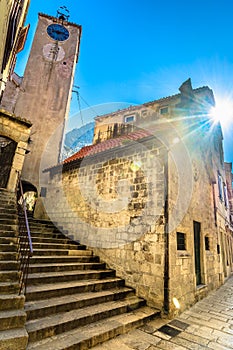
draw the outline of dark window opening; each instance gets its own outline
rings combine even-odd
[[[41,187],[41,189],[40,196],[45,198],[47,193],[47,188],[45,187]]]
[[[217,254],[220,254],[220,246],[221,245],[217,244]]]
[[[177,232],[177,250],[186,250],[185,234],[181,232]]]
[[[207,236],[205,236],[205,250],[209,250],[208,251],[210,250],[209,237]]]
[[[160,113],[161,115],[166,114],[168,114],[168,107],[164,107],[160,109]]]

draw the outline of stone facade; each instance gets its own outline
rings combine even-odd
[[[26,38],[27,30],[22,27],[24,23],[28,9],[30,1],[28,0],[24,1],[2,0],[0,3],[0,11],[1,15],[0,20],[0,30],[1,34],[0,49],[0,66],[1,70],[0,75],[1,78],[0,83],[0,97],[4,90],[7,82],[13,72],[16,56],[17,53],[22,50],[24,43]]]
[[[93,145],[77,154],[65,161],[63,165],[49,169],[51,179],[45,200],[45,204],[48,215],[74,235],[74,239],[81,241],[91,247],[112,267],[116,269],[118,275],[125,278],[127,284],[135,287],[138,295],[145,298],[149,304],[158,307],[173,316],[186,309],[204,296],[211,290],[218,288],[232,272],[232,235],[229,209],[226,205],[225,190],[226,179],[223,159],[221,127],[214,123],[209,112],[214,104],[213,92],[207,87],[193,90],[190,84],[182,86],[180,94],[137,107],[116,112],[105,117],[98,117]],[[110,129],[104,124],[112,126],[125,120],[126,115],[135,117],[129,120],[133,126],[129,134],[119,135],[115,134],[113,138],[108,137]],[[144,139],[138,136],[143,129]]]
[[[24,164],[22,176],[24,180],[33,184],[40,194],[40,168],[42,157],[44,165],[48,166],[58,162],[61,149],[64,126],[69,112],[69,105],[76,63],[78,59],[81,31],[81,26],[67,21],[63,19],[57,18],[44,14],[39,14],[39,19],[28,61],[22,81],[15,79],[12,81],[2,99],[2,106],[16,115],[31,121],[32,125],[30,152]],[[62,26],[68,33],[64,40],[55,40],[48,34],[47,29],[51,25]]]
[[[9,178],[7,184],[7,189],[11,191],[15,191],[17,182],[18,174],[19,173],[21,174],[25,157],[26,152],[27,150],[30,133],[31,124],[29,121],[18,118],[12,114],[3,110],[0,110],[0,136],[6,138],[15,142],[16,143],[16,147],[13,158],[11,168],[9,169],[10,173],[9,174]],[[1,167],[4,167],[4,164],[1,164]]]
[[[67,164],[66,169],[61,174],[58,167],[54,170],[45,201],[47,214],[74,235],[74,238],[89,246],[113,267],[117,270],[117,274],[126,279],[127,284],[135,287],[139,295],[147,298],[149,303],[161,308],[163,301],[164,241],[164,219],[163,196],[165,183],[164,178],[164,148],[157,139],[154,138],[143,142],[130,142],[122,147],[118,147],[111,151],[102,152],[96,156],[90,156],[76,166]]]

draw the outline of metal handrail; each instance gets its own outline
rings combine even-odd
[[[18,176],[18,183],[19,187],[20,199],[22,199],[22,203],[18,202],[18,209],[19,231],[18,251],[19,271],[19,295],[24,291],[25,296],[26,294],[27,282],[28,276],[30,259],[33,255],[33,249],[31,236],[30,231],[27,214],[26,204],[23,191],[22,182],[20,176]]]

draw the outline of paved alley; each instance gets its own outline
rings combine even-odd
[[[95,350],[151,350],[160,349],[171,350],[198,349],[205,349],[224,350],[233,349],[233,275],[222,287],[194,305],[191,309],[187,310],[178,317],[172,320],[162,319],[156,319],[148,323],[144,326],[129,333],[118,337],[93,348]]]

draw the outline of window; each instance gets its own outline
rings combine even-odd
[[[47,188],[45,187],[41,187],[40,197],[41,196],[42,197],[46,197],[47,192]]]
[[[161,115],[168,114],[168,107],[164,107],[160,108],[160,113]]]
[[[221,245],[217,244],[217,254],[220,254],[220,246]]]
[[[223,184],[223,188],[224,200],[225,207],[228,208],[228,201],[227,188],[226,184]]]
[[[207,236],[205,236],[205,250],[209,250],[208,251],[210,250],[209,237]]]
[[[135,121],[135,116],[133,115],[129,116],[127,116],[124,118],[125,122],[125,123],[129,123]]]
[[[177,232],[177,250],[186,250],[185,234],[181,232]]]
[[[219,197],[222,202],[223,200],[223,187],[222,178],[219,172],[218,175],[218,183]]]

